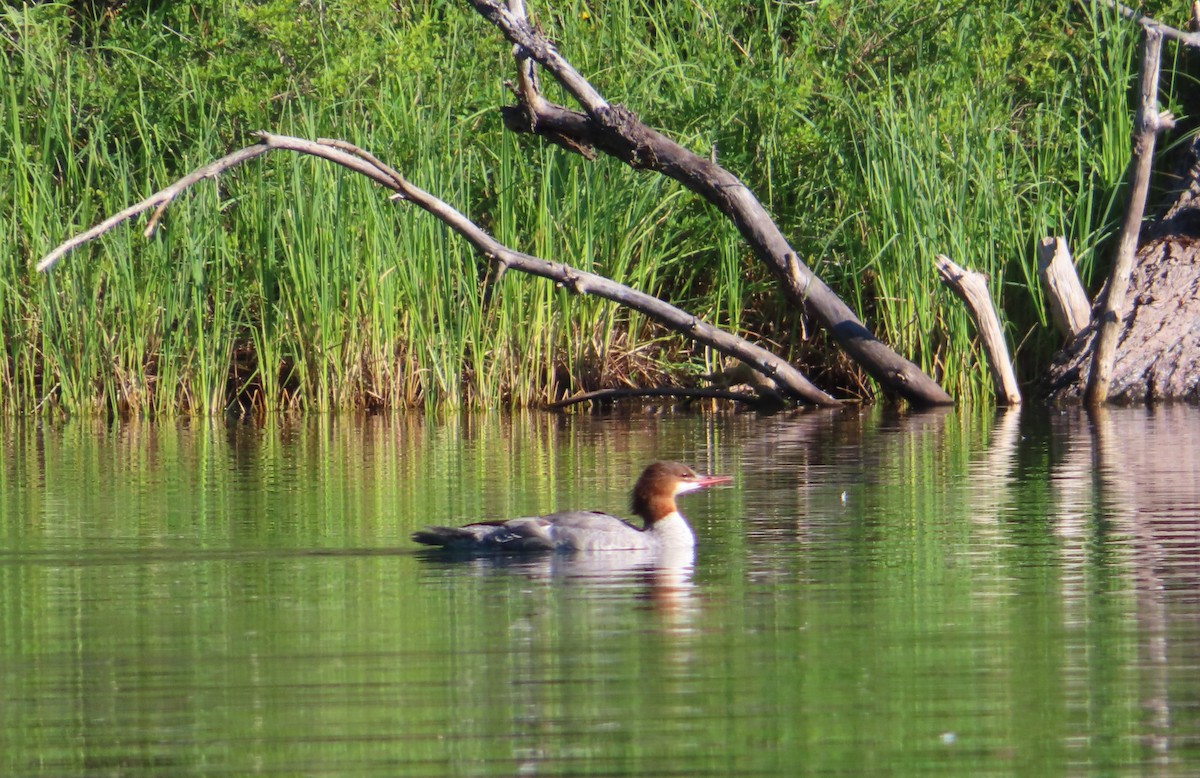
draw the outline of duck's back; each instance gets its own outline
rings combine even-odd
[[[613,550],[644,549],[650,547],[648,534],[621,519],[605,513],[586,511],[569,511],[541,517],[548,524],[548,531],[554,540],[555,547],[561,550]]]

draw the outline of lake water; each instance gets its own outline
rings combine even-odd
[[[0,773],[17,776],[366,775],[394,776],[1197,775],[1200,766],[1200,412],[1166,409],[966,416],[953,412],[901,416],[880,410],[754,415],[376,417],[272,422],[262,426],[192,423],[52,426],[8,420],[0,431]],[[420,526],[584,508],[625,511],[629,487],[644,463],[661,457],[734,477],[734,485],[681,498],[700,540],[695,558],[657,563],[608,557],[450,561],[417,553],[407,536]]]

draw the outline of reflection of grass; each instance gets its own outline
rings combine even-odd
[[[1088,452],[1029,416],[1013,451],[999,444],[991,413],[897,415],[872,411],[754,420],[743,414],[702,419],[558,419],[546,415],[450,414],[433,424],[422,414],[269,420],[264,425],[134,424],[6,424],[0,496],[9,511],[0,601],[6,681],[5,725],[21,731],[0,753],[8,774],[86,774],[116,752],[124,772],[153,754],[152,775],[174,764],[219,765],[227,774],[371,771],[399,775],[509,773],[528,742],[570,773],[713,774],[734,765],[743,775],[1011,773],[1016,753],[1025,774],[1059,774],[1069,765],[1143,765],[1146,681],[1135,552],[1088,474],[1073,504],[1063,504],[1061,451]],[[691,586],[663,588],[654,573],[547,578],[530,568],[438,563],[413,555],[408,533],[428,523],[534,514],[567,507],[622,507],[626,488],[646,459],[665,454],[740,475],[739,486],[686,498],[701,541]],[[1188,736],[1194,722],[1186,716],[1164,732]]]
[[[589,164],[550,145],[504,133],[492,107],[506,99],[494,86],[511,68],[496,32],[470,11],[416,3],[395,17],[384,2],[342,9],[341,21],[315,33],[271,3],[247,6],[209,2],[122,16],[79,34],[63,5],[45,4],[0,13],[6,67],[0,69],[0,164],[14,172],[0,181],[0,338],[0,400],[7,410],[146,415],[252,410],[531,404],[577,389],[711,369],[704,359],[612,303],[571,296],[542,282],[508,275],[485,307],[482,262],[429,216],[390,204],[363,180],[309,160],[273,157],[199,187],[170,208],[161,234],[149,242],[122,227],[69,258],[48,277],[33,276],[27,265],[59,241],[248,139],[259,126],[308,137],[339,135],[370,149],[517,249],[591,269],[673,301],[720,325],[758,332],[824,365],[837,363],[797,336],[766,275],[727,222],[672,182],[602,160]],[[604,90],[702,154],[716,144],[720,160],[755,189],[806,260],[888,341],[930,370],[962,398],[987,386],[959,306],[937,290],[930,257],[940,251],[990,274],[1020,358],[1039,365],[1053,339],[1038,333],[1042,307],[1031,274],[1034,241],[1046,233],[1068,232],[1086,274],[1110,221],[1128,134],[1123,92],[1133,37],[1081,27],[1087,45],[1050,37],[1054,68],[1018,46],[1022,23],[1046,39],[1068,23],[1039,6],[997,17],[975,59],[932,65],[956,45],[946,36],[970,19],[894,10],[913,31],[868,47],[876,6],[752,6],[730,2],[545,9],[543,20],[578,66]],[[1031,86],[993,79],[977,90],[970,79],[1006,60],[1044,80]]]

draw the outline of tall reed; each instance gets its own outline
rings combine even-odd
[[[963,84],[949,84],[939,66],[910,72],[864,69],[865,89],[854,92],[844,104],[852,126],[858,128],[852,146],[852,198],[859,204],[841,248],[859,261],[848,264],[856,272],[844,279],[879,335],[937,376],[955,397],[985,400],[990,394],[989,378],[972,327],[959,301],[935,285],[932,259],[941,252],[989,276],[991,294],[1002,315],[1022,380],[1034,383],[1058,342],[1049,331],[1036,268],[1036,243],[1042,236],[1066,234],[1086,283],[1120,216],[1122,174],[1129,157],[1127,88],[1135,67],[1138,35],[1134,27],[1104,16],[1083,18],[1092,36],[1086,45],[1060,52],[1056,65],[1076,77],[1064,78],[1056,71],[1027,75],[1019,88],[1002,90],[1008,72],[989,73],[988,54],[969,55]],[[944,31],[953,36],[955,24],[970,29],[973,19],[950,19]],[[933,43],[924,58],[935,63],[942,58]]]

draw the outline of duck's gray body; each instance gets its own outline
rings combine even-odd
[[[413,534],[413,541],[453,551],[484,553],[490,552],[601,551],[646,551],[691,550],[696,539],[686,520],[678,510],[675,501],[675,495],[730,480],[726,477],[698,475],[685,465],[668,462],[656,462],[645,468],[632,493],[632,511],[645,520],[643,529],[610,514],[587,511],[569,511],[534,517],[525,517],[504,521],[475,523],[460,527],[431,527]]]
[[[586,511],[569,511],[534,517],[524,517],[501,522],[472,524],[461,527],[431,527],[412,535],[416,542],[453,550],[487,552],[646,550],[651,551],[694,547],[694,535],[683,516],[676,512],[656,521],[647,529],[640,529],[617,517],[602,513]]]

